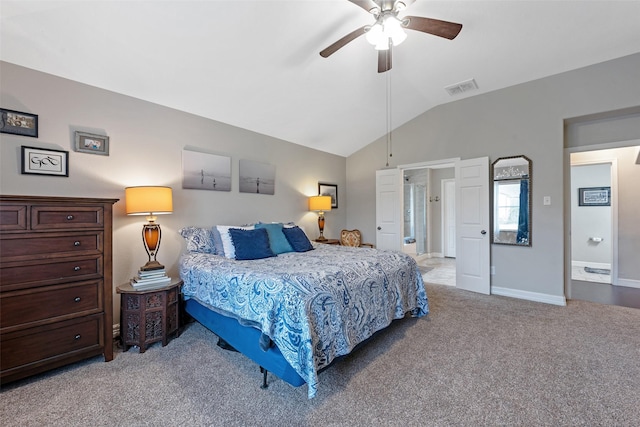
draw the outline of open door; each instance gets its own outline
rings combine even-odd
[[[402,210],[401,189],[402,189],[401,172],[399,169],[385,169],[376,171],[376,246],[378,249],[401,250],[402,235],[401,237],[402,225],[401,218]]]
[[[473,159],[463,160],[456,162],[456,251],[458,256],[456,266],[456,287],[463,289],[485,294],[490,294],[490,254],[489,211],[490,207],[489,188],[489,161],[488,157]]]

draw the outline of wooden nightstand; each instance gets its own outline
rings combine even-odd
[[[323,241],[315,240],[314,241],[318,243],[334,245],[340,245],[340,241],[337,239],[328,239]]]
[[[139,347],[140,353],[144,353],[148,345],[162,340],[162,346],[166,346],[170,335],[179,333],[180,305],[180,288],[184,282],[179,279],[173,279],[168,285],[151,289],[137,289],[127,283],[117,287],[117,293],[121,293],[121,305],[120,334],[124,352],[128,350],[130,346],[135,345]]]

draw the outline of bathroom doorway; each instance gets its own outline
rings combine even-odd
[[[455,166],[449,162],[424,165],[410,165],[403,167],[403,252],[407,253],[415,258],[423,274],[425,281],[452,286],[456,286],[455,231]]]
[[[611,183],[617,176],[616,159],[604,160],[584,160],[585,156],[580,153],[572,153],[571,158],[571,279],[612,285],[612,267],[613,261],[614,235],[613,212],[616,208],[617,200],[612,200],[612,194],[617,194],[616,186]]]
[[[591,145],[588,150],[582,147],[569,149],[569,183],[566,188],[570,192],[566,206],[570,211],[567,266],[567,298],[630,307],[640,308],[640,267],[637,262],[638,237],[637,232],[637,213],[640,207],[637,202],[635,185],[640,176],[640,145],[634,144],[604,144],[600,147]],[[610,206],[605,202],[610,190]],[[585,191],[593,192],[584,196]],[[610,246],[604,245],[609,240]]]

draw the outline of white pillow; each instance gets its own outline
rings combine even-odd
[[[227,226],[217,225],[216,228],[220,235],[222,242],[224,250],[224,256],[231,259],[235,259],[235,249],[230,235],[228,230],[231,228],[234,228],[246,230],[250,230],[254,229],[254,225],[246,226]]]

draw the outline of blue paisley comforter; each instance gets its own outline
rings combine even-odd
[[[276,257],[246,261],[240,261],[203,253],[190,253],[183,256],[180,265],[180,276],[184,282],[183,291],[186,299],[193,298],[219,313],[245,320],[258,328],[276,344],[287,361],[308,384],[308,394],[310,398],[315,396],[318,384],[318,371],[332,362],[336,357],[348,354],[354,347],[408,312],[413,316],[420,317],[428,314],[428,301],[422,278],[412,257],[400,252],[317,244],[314,250],[301,253],[296,252],[280,254]]]

